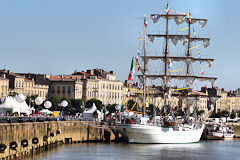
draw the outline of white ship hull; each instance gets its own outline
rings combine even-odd
[[[174,128],[162,127],[155,126],[139,125],[128,125],[124,126],[118,127],[118,131],[123,134],[124,137],[127,138],[129,143],[194,143],[199,141],[203,131],[204,125],[201,128],[197,129],[190,129],[187,131],[176,131],[172,129]]]

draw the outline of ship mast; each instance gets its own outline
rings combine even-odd
[[[190,54],[192,53],[190,53],[191,41],[191,22],[190,15],[191,17],[190,10],[188,14],[189,16],[188,31],[188,47],[187,54],[187,58],[190,58]],[[187,111],[187,121],[189,121],[189,113],[190,115],[188,100],[186,97],[186,102],[187,108],[186,113]],[[190,75],[190,71],[189,69],[190,65],[188,61],[187,60],[186,66],[187,64],[187,69],[186,76],[189,76]],[[186,86],[189,87],[189,84],[186,80]]]
[[[169,13],[167,13],[166,18],[166,36],[165,53],[164,57],[165,61],[165,65],[164,74],[165,78],[164,76],[164,92],[163,90],[164,96],[164,121],[166,121],[167,111],[167,98],[166,100],[167,92],[167,71],[168,55],[168,28],[169,30],[168,23]]]
[[[144,98],[143,96],[144,102],[143,100],[144,104],[144,107],[143,112],[145,116],[146,114],[146,101],[147,103],[146,98],[147,98],[146,93],[147,83],[146,85],[147,80],[146,71],[147,70],[146,67],[147,67],[146,64],[147,66],[146,62],[147,64],[146,59],[146,27],[145,23],[147,19],[145,15],[144,20],[144,66],[143,73],[144,77],[143,90],[143,94]]]
[[[191,40],[191,25],[190,20],[189,18],[188,29],[188,47],[187,54],[187,58],[190,58],[190,52],[191,42],[190,44]],[[187,63],[187,70],[186,75],[190,75],[189,65],[190,65],[187,61],[186,65]],[[189,87],[189,85],[187,82],[187,87]],[[190,17],[190,13],[189,11],[189,15]]]
[[[146,27],[144,24],[144,56],[142,56],[144,63],[144,67],[142,71],[143,75],[138,75],[139,79],[143,79],[144,99],[144,114],[146,114],[146,83],[148,78],[153,80],[159,78],[163,80],[163,87],[164,109],[164,121],[166,121],[167,113],[167,99],[169,92],[168,81],[172,79],[181,80],[187,81],[186,88],[188,88],[193,84],[195,80],[204,81],[209,81],[211,84],[213,86],[217,78],[213,77],[207,77],[203,75],[194,75],[190,73],[190,67],[192,63],[197,62],[206,62],[210,67],[214,59],[208,58],[199,58],[201,57],[196,58],[191,55],[191,49],[196,48],[196,46],[191,48],[191,42],[196,41],[202,41],[204,48],[208,47],[210,43],[210,38],[191,37],[191,25],[197,21],[202,28],[207,24],[207,19],[192,18],[189,13],[188,17],[186,17],[186,14],[176,13],[170,14],[168,9],[167,13],[159,14],[151,14],[151,17],[154,23],[158,22],[160,18],[166,19],[166,34],[146,34]],[[153,44],[155,38],[165,38],[165,48],[163,56],[146,56],[146,40],[147,36]],[[164,74],[150,74],[152,75],[146,73],[147,69],[147,62],[149,59],[154,60],[159,60],[163,61],[164,65]],[[180,40],[184,46],[187,42],[187,53],[183,56],[169,56],[168,50],[169,48],[169,40],[173,40],[172,41],[175,47]],[[188,34],[169,34],[169,21],[174,19],[177,25],[187,22],[188,24]],[[186,72],[181,74],[168,74],[168,63],[172,61],[178,62],[183,61],[186,65]],[[187,92],[186,94],[181,94],[181,97],[185,97],[189,96]],[[146,16],[145,19],[146,21]]]

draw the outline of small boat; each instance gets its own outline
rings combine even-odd
[[[214,124],[216,125],[212,125],[206,126],[206,127],[203,132],[202,137],[202,139],[209,140],[231,140],[235,137],[233,127],[222,124]]]

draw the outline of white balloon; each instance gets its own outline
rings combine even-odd
[[[116,105],[115,108],[116,110],[120,110],[121,108],[121,106],[120,105]]]
[[[52,104],[50,101],[46,101],[44,104],[44,107],[48,109],[49,108],[51,108]]]
[[[21,103],[25,101],[25,96],[23,94],[19,94],[15,96],[15,98],[17,101],[17,102]]]
[[[66,107],[68,104],[69,103],[65,100],[64,99],[61,103],[61,106]]]
[[[37,105],[41,105],[43,102],[42,98],[41,97],[37,97],[35,100],[35,104]]]

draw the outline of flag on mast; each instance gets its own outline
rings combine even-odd
[[[168,14],[169,12],[169,7],[167,2],[166,11]]]
[[[196,39],[196,33],[194,27],[193,30],[194,36]]]
[[[134,56],[132,59],[130,71],[128,78],[128,81],[131,81],[133,77],[134,71],[134,67],[135,65],[134,60]]]
[[[144,18],[144,24],[146,28],[148,25],[147,20],[148,19]]]

